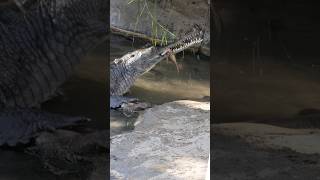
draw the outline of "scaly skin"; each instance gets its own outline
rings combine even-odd
[[[81,117],[67,117],[35,110],[30,108],[37,106],[51,97],[60,85],[65,82],[72,73],[75,67],[83,56],[92,48],[96,46],[105,40],[107,36],[108,16],[107,0],[18,0],[15,2],[28,3],[28,6],[22,11],[15,6],[9,5],[5,7],[0,6],[0,146],[5,145],[14,146],[20,143],[25,144],[38,135],[42,131],[55,130],[53,129],[76,125],[88,119]]]
[[[107,0],[41,0],[35,3],[24,13],[14,9],[3,10],[0,15],[0,108],[14,107],[25,108],[36,106],[45,101],[52,95],[61,84],[67,80],[80,60],[89,50],[105,40],[107,36]]]
[[[130,101],[130,99],[121,99],[122,95],[126,93],[129,89],[139,77],[150,70],[158,63],[164,59],[169,57],[170,55],[178,53],[186,49],[195,45],[199,45],[203,39],[203,32],[199,27],[195,27],[191,33],[187,35],[182,39],[174,43],[164,47],[151,47],[134,51],[129,53],[118,59],[115,59],[110,65],[110,108],[117,108],[127,101]]]

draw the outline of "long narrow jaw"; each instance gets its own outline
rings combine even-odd
[[[180,40],[164,48],[164,53],[163,51],[161,55],[164,55],[169,51],[174,54],[178,53],[193,46],[200,45],[203,40],[203,32],[200,28],[196,27],[197,28],[194,28],[192,32],[188,34]]]
[[[123,95],[133,84],[138,77],[147,72],[151,69],[158,63],[171,55],[182,51],[190,47],[200,44],[203,40],[203,32],[199,29],[194,28],[192,32],[185,36],[180,40],[175,43],[169,45],[164,47],[151,47],[134,51],[127,54],[113,61],[110,66],[111,67],[110,74],[110,84],[111,89],[110,91],[111,95]]]

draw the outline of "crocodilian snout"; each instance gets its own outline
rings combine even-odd
[[[166,53],[170,51],[171,53],[175,54],[193,46],[200,45],[203,40],[203,36],[204,34],[200,27],[199,26],[195,26],[190,33],[186,34],[183,38],[176,42],[166,47],[162,54],[160,55],[165,55]]]

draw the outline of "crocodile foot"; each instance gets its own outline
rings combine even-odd
[[[137,112],[141,111],[148,108],[152,107],[152,105],[150,103],[144,102],[139,101],[137,98],[133,98],[121,96],[110,96],[110,108],[112,109],[116,109],[122,112],[125,116],[130,117]]]
[[[120,96],[110,96],[110,108],[113,109],[121,108],[122,105],[126,103],[134,102],[139,101],[137,100],[139,99],[135,98]]]
[[[128,102],[130,103],[126,103],[122,105],[120,109],[125,116],[130,117],[131,117],[136,113],[143,110],[148,109],[146,108],[150,108],[153,106],[149,103],[145,102]]]
[[[72,117],[58,114],[50,113],[38,110],[28,109],[6,109],[0,112],[0,146],[6,145],[10,147],[18,145],[24,145],[30,143],[32,139],[38,136],[40,132],[45,131],[53,131],[60,128],[72,127],[81,125],[91,120],[85,117]]]

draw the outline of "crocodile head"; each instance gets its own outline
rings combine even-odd
[[[191,32],[176,42],[168,45],[164,47],[151,47],[134,51],[129,53],[118,59],[116,59],[111,63],[110,74],[110,91],[111,95],[121,95],[127,92],[137,78],[150,70],[158,63],[162,60],[169,57],[170,55],[178,53],[184,50],[193,46],[198,45],[203,41],[203,32],[199,26],[195,26]]]

